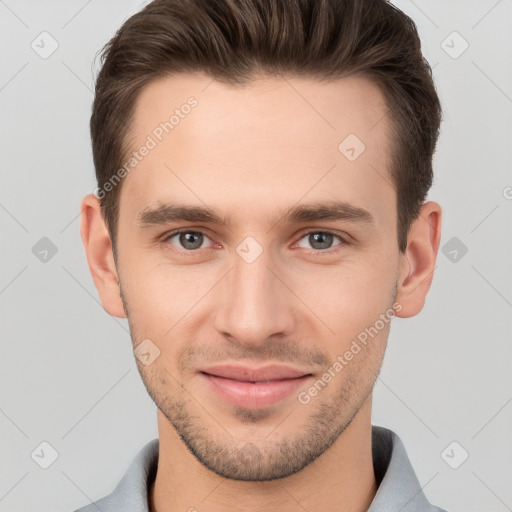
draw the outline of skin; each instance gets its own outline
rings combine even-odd
[[[382,363],[389,333],[389,323],[307,404],[300,403],[296,393],[265,409],[234,407],[212,391],[197,372],[211,363],[242,363],[253,368],[277,362],[307,371],[313,375],[298,391],[307,391],[332,363],[349,349],[353,340],[395,303],[396,316],[406,318],[420,313],[432,280],[440,240],[441,208],[436,202],[426,202],[410,230],[405,254],[398,252],[396,198],[389,171],[391,144],[384,95],[367,79],[352,77],[326,83],[304,78],[259,77],[244,88],[223,84],[197,73],[161,79],[147,86],[138,97],[133,124],[133,150],[141,146],[154,128],[193,95],[199,103],[124,179],[120,200],[117,267],[97,197],[89,195],[83,199],[81,233],[93,279],[106,312],[117,317],[128,316],[133,347],[149,338],[161,353],[148,367],[136,360],[144,384],[156,404],[160,446],[157,476],[149,492],[150,510],[161,512],[191,510],[228,511],[234,506],[245,511],[322,511],[342,508],[346,512],[364,511],[370,506],[377,489],[372,463],[371,440],[372,391]],[[230,215],[231,226],[185,221],[141,227],[140,212],[168,202],[209,207],[221,216]],[[371,213],[373,223],[344,220],[284,222],[283,211],[293,206],[341,200]],[[337,148],[350,132],[363,141],[367,149],[352,163]],[[237,253],[237,247],[249,235],[257,241],[263,252],[250,264]],[[199,233],[199,249],[190,249],[180,237],[168,237],[178,227]],[[309,234],[328,231],[334,235],[321,247]]]

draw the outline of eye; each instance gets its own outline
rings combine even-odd
[[[300,240],[297,245],[304,248],[311,248],[317,251],[325,251],[334,247],[348,243],[344,239],[337,235],[333,233],[325,231],[312,231],[305,234]],[[305,239],[310,245],[310,247],[304,245],[304,242],[301,241]],[[341,242],[333,245],[334,239],[337,239]]]
[[[197,250],[203,248],[203,243],[209,239],[204,233],[197,231],[185,230],[182,230],[171,233],[165,237],[165,242],[169,242],[173,245],[177,245],[178,249],[181,249],[189,252]],[[177,239],[174,241],[172,240]]]
[[[164,243],[169,243],[177,248],[180,252],[191,253],[196,252],[200,249],[207,248],[210,239],[207,235],[200,231],[183,229],[167,234],[164,239]],[[338,235],[328,231],[311,231],[304,234],[296,245],[300,247],[319,252],[328,252],[338,246],[346,245],[349,243]],[[338,243],[334,243],[337,238]]]

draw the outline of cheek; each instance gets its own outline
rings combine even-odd
[[[312,313],[329,328],[334,339],[341,342],[346,342],[350,340],[367,327],[374,324],[389,307],[392,302],[395,279],[395,270],[390,262],[382,259],[370,258],[366,260],[355,258],[351,261],[346,261],[335,267],[325,267],[315,272],[311,272],[295,277],[295,287],[298,296],[308,307],[308,314]]]
[[[158,339],[165,341],[184,328],[188,320],[194,317],[195,308],[215,285],[219,278],[216,273],[206,267],[184,266],[174,266],[164,263],[156,263],[150,258],[146,259],[142,257],[132,259],[131,265],[125,260],[121,275],[123,288],[130,310],[131,320],[140,336]]]
[[[289,307],[302,312],[301,316],[317,331],[325,324],[327,337],[330,333],[338,340],[349,340],[364,328],[375,323],[381,313],[387,310],[391,302],[396,270],[394,266],[396,257],[391,251],[384,258],[385,248],[376,244],[369,248],[348,254],[334,264],[309,263],[290,267],[283,266],[279,272],[293,293],[289,294]],[[131,249],[122,253],[127,256],[123,261],[120,272],[124,291],[129,304],[131,319],[140,337],[161,340],[166,343],[178,332],[184,333],[189,331],[192,323],[202,322],[207,303],[211,309],[216,307],[210,292],[220,293],[226,282],[221,279],[227,269],[214,265],[205,264],[193,265],[175,265],[162,261],[162,255],[156,256]]]

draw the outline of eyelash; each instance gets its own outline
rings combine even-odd
[[[338,251],[343,246],[349,245],[349,242],[341,236],[331,231],[325,230],[311,230],[306,232],[302,233],[297,243],[305,237],[312,234],[318,234],[318,233],[331,235],[339,239],[340,243],[330,248],[322,250],[318,249],[305,249],[311,254],[317,255],[328,254],[332,254]],[[191,229],[181,229],[170,232],[164,235],[163,239],[163,243],[173,245],[169,242],[171,238],[184,233],[198,233],[203,235],[209,239],[208,235],[202,231]],[[179,253],[188,256],[195,256],[201,249],[189,250],[181,249],[175,246],[172,247]]]

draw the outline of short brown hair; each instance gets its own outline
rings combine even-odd
[[[108,187],[108,194],[103,188],[121,166],[128,151],[130,127],[137,97],[143,87],[158,78],[180,73],[202,72],[220,81],[234,85],[245,84],[259,75],[291,75],[329,81],[351,75],[367,77],[380,87],[386,98],[392,123],[393,144],[391,173],[397,195],[397,237],[400,251],[405,251],[410,225],[417,217],[433,180],[432,161],[441,122],[441,106],[433,82],[431,68],[422,55],[420,41],[415,24],[409,17],[385,0],[155,0],[127,20],[101,51],[102,66],[97,79],[90,126],[93,156],[98,186],[102,190],[101,205],[116,257],[116,234],[119,212],[119,197],[122,185]]]

